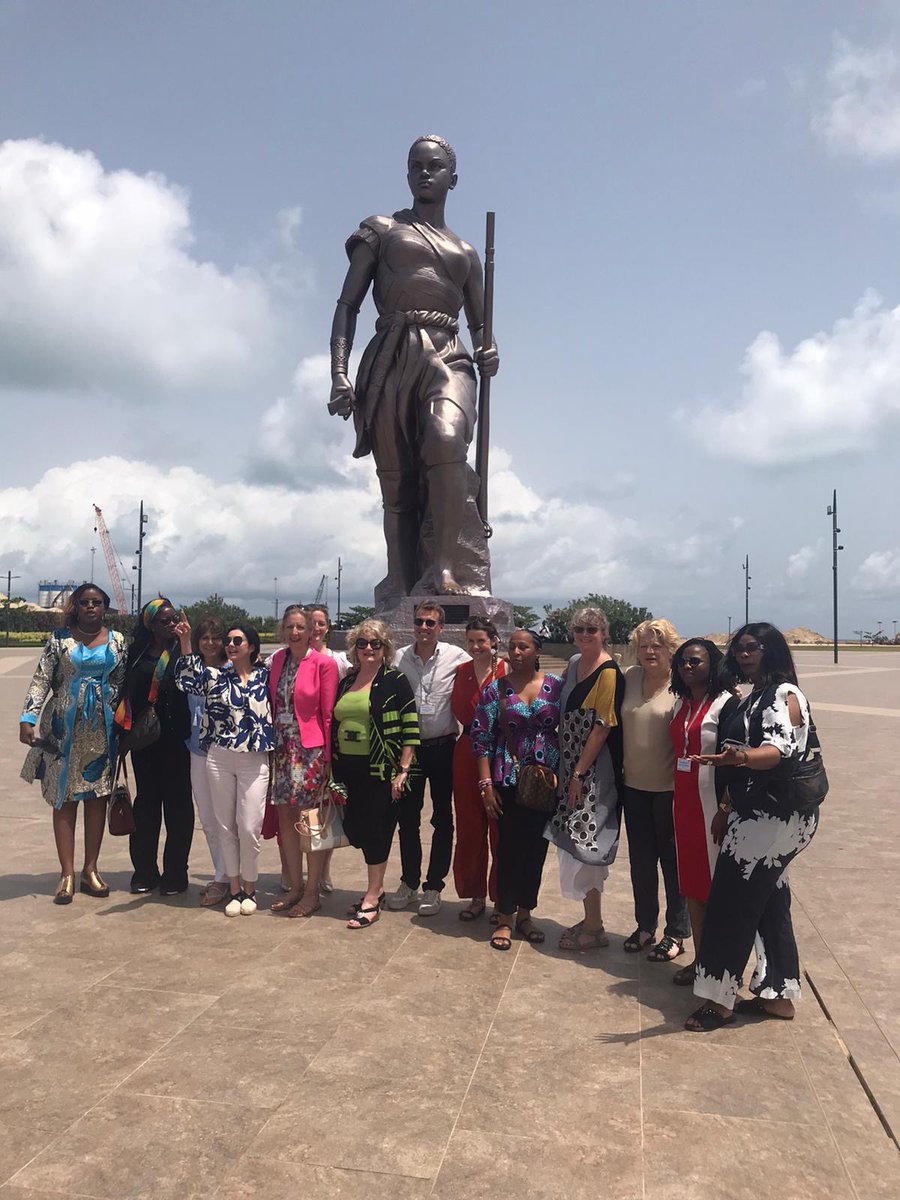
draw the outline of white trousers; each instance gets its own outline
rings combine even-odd
[[[207,759],[205,754],[201,755],[191,753],[190,767],[191,771],[191,783],[196,810],[206,839],[213,867],[215,881],[221,883],[228,882],[228,873],[225,868],[221,845],[220,832],[213,808],[207,768]]]
[[[264,816],[269,773],[268,754],[264,752],[235,751],[213,744],[207,755],[207,773],[213,810],[216,820],[225,872],[228,877],[241,879],[252,884],[257,880],[261,829]]]

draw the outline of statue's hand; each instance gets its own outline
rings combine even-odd
[[[333,415],[339,415],[346,420],[352,415],[355,404],[355,394],[349,378],[344,374],[336,374],[333,379],[332,387],[328,407],[329,412]]]
[[[499,356],[495,342],[488,349],[480,349],[475,352],[474,358],[481,375],[490,378],[496,375],[499,369]]]

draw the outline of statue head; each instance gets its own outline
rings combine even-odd
[[[411,146],[408,155],[408,182],[414,198],[426,202],[439,202],[444,200],[448,191],[455,188],[457,181],[455,152],[449,142],[437,135],[431,134],[417,138]]]

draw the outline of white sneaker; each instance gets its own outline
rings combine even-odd
[[[417,889],[412,889],[402,881],[397,891],[387,896],[386,900],[386,904],[388,908],[394,911],[399,911],[407,908],[411,903],[419,901],[419,894]]]
[[[441,908],[442,902],[440,893],[435,890],[425,890],[423,894],[423,899],[418,908],[418,914],[421,916],[432,916],[437,914]]]
[[[225,906],[224,910],[226,917],[235,917],[241,914],[242,900],[242,894],[236,895],[232,894]]]
[[[252,915],[257,912],[258,907],[255,894],[245,894],[240,904],[240,915]]]

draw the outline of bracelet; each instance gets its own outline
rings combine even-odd
[[[729,803],[723,802],[719,802],[718,806],[718,810],[724,814],[728,815],[731,811],[731,807]]]
[[[748,763],[748,755],[746,750],[741,750],[740,752],[743,756],[743,760],[738,765],[742,766],[746,766]]]
[[[479,780],[477,785],[479,791],[482,795],[489,789],[493,787],[493,784],[491,780]]]
[[[580,772],[574,769],[573,774],[573,778],[579,781],[583,782],[587,777],[589,773],[588,771]]]

